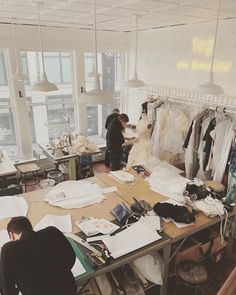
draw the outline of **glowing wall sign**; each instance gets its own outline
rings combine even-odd
[[[195,58],[189,61],[183,59],[179,61],[178,61],[176,66],[177,70],[188,71],[208,71],[209,73],[211,66],[211,61],[209,61],[209,57],[212,56],[213,51],[214,39],[212,38],[203,39],[195,37],[192,40],[192,52],[196,55],[201,56],[208,57],[208,61],[200,60]],[[215,61],[213,66],[214,72],[228,72],[232,67],[232,63],[224,61]]]

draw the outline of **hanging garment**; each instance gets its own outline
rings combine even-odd
[[[235,137],[235,123],[230,123],[227,128],[226,131],[225,135],[222,142],[222,146],[220,159],[216,167],[216,168],[213,179],[214,181],[218,181],[221,182],[226,168],[228,158],[232,143]]]
[[[208,115],[203,119],[201,126],[201,132],[199,146],[198,150],[199,168],[198,172],[196,176],[196,177],[202,180],[203,181],[207,180],[207,178],[203,168],[203,166],[205,158],[204,145],[205,147],[205,141],[203,141],[203,138],[205,134],[210,122],[212,118],[212,114]]]

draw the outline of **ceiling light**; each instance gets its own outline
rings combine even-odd
[[[212,57],[210,73],[209,74],[209,82],[206,82],[208,83],[198,85],[196,89],[196,92],[203,94],[212,94],[214,95],[223,94],[225,93],[223,87],[214,83],[214,75],[213,70],[215,54],[216,45],[218,30],[219,19],[220,13],[221,4],[221,0],[219,0],[218,11],[216,23],[216,27],[214,41]]]
[[[13,18],[11,18],[11,24],[12,36],[13,46],[15,58],[16,70],[15,74],[12,75],[12,79],[18,81],[23,81],[28,79],[27,75],[24,74],[19,72],[18,60],[17,55],[16,47],[15,30],[14,25]]]
[[[39,34],[40,46],[42,63],[43,71],[42,71],[40,80],[35,82],[34,83],[31,87],[31,90],[34,91],[40,91],[47,92],[54,91],[58,90],[58,87],[54,84],[48,81],[47,76],[45,69],[44,58],[43,44],[41,27],[40,14],[40,10],[39,12],[40,6],[41,6],[45,3],[42,2],[37,2],[35,3],[38,9],[38,21],[39,25],[38,26],[39,30]]]
[[[135,40],[135,66],[134,75],[132,79],[127,81],[125,84],[125,87],[136,88],[140,87],[144,87],[145,85],[144,81],[138,79],[137,70],[137,55],[138,37],[138,15],[136,15],[135,18],[136,23]]]
[[[100,75],[98,73],[98,63],[97,59],[98,55],[97,50],[97,37],[96,16],[96,4],[95,0],[93,0],[94,20],[94,54],[95,58],[94,63],[95,68],[94,75],[94,88],[90,91],[81,94],[79,101],[82,103],[91,104],[108,104],[113,102],[113,98],[112,94],[108,92],[101,89],[100,79]]]

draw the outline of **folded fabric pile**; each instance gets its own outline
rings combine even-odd
[[[99,149],[97,147],[90,139],[78,134],[79,133],[72,133],[71,137],[72,143],[72,153],[74,154],[78,154],[80,155],[88,153],[94,152]]]

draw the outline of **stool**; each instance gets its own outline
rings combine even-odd
[[[208,187],[214,191],[214,192],[219,193],[223,193],[225,191],[225,187],[222,183],[215,181],[207,181],[206,180],[205,185]]]
[[[194,295],[198,295],[199,294],[203,295],[204,289],[203,291],[202,285],[208,278],[208,274],[206,268],[200,263],[195,261],[189,260],[184,260],[179,263],[176,268],[176,275],[177,279],[175,289],[174,295],[175,295],[177,290],[177,286],[181,284],[194,289]]]
[[[35,179],[35,182],[39,183],[39,181],[36,181],[37,178],[38,180],[38,173],[41,169],[40,166],[33,162],[34,163],[28,163],[17,165],[16,167],[20,173],[21,175],[21,181],[23,185],[24,183],[25,190],[26,192],[27,178],[28,180],[27,174],[33,173],[33,178]]]

